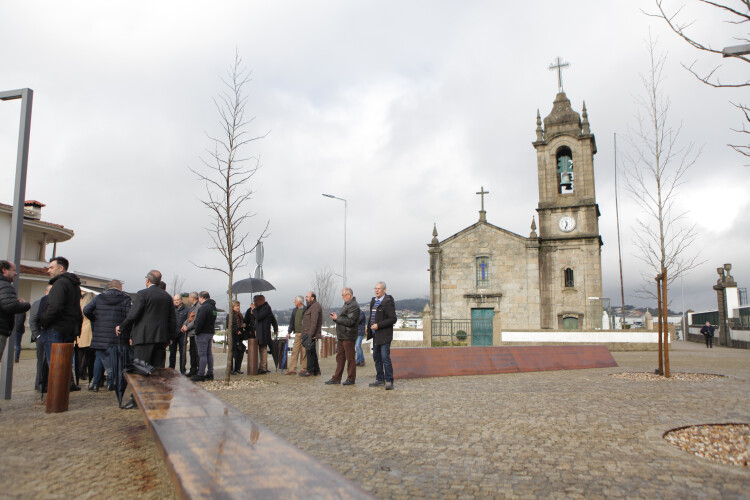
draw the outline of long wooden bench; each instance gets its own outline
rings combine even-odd
[[[188,499],[261,498],[318,498],[369,499],[373,497],[357,485],[292,445],[249,417],[172,369],[158,369],[149,377],[129,373],[125,375],[141,412],[166,462],[173,482],[180,497]]]

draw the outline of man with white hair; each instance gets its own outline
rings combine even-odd
[[[388,390],[393,390],[393,370],[390,355],[390,347],[393,337],[393,327],[397,320],[395,309],[395,302],[392,296],[386,294],[386,283],[378,282],[374,287],[375,295],[370,302],[370,316],[367,328],[367,339],[373,338],[373,357],[376,368],[376,382],[368,384],[372,387],[384,387]]]

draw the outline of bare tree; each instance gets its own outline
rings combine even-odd
[[[648,72],[641,77],[645,93],[637,98],[636,127],[629,129],[627,138],[631,150],[624,154],[625,160],[622,172],[626,188],[641,209],[641,215],[635,219],[635,243],[639,250],[638,257],[649,267],[643,274],[643,285],[636,293],[641,296],[656,298],[653,288],[654,277],[666,269],[668,283],[672,282],[685,272],[699,264],[697,252],[693,252],[692,244],[696,238],[695,225],[685,224],[686,212],[680,212],[675,206],[680,186],[685,182],[685,175],[689,168],[694,165],[701,151],[691,143],[685,146],[679,146],[680,127],[673,128],[669,121],[670,101],[663,91],[663,72],[666,54],[657,54],[656,42],[649,36],[647,45],[650,63]]]
[[[336,275],[330,266],[318,269],[314,272],[311,284],[313,291],[317,294],[317,299],[321,306],[324,314],[323,321],[328,324],[328,317],[326,313],[332,306],[336,291],[336,284],[337,282]]]
[[[172,296],[183,293],[181,292],[185,282],[185,278],[182,278],[179,274],[175,274],[172,280],[171,284]]]
[[[227,296],[230,311],[233,297],[231,290],[235,271],[244,265],[245,258],[255,250],[257,243],[267,236],[270,221],[266,223],[264,228],[256,239],[250,240],[244,226],[248,219],[254,216],[245,205],[252,197],[253,191],[248,183],[260,167],[260,159],[256,156],[246,156],[244,152],[249,144],[266,136],[253,136],[248,134],[247,127],[254,119],[245,117],[247,99],[244,94],[245,85],[250,82],[250,73],[246,70],[237,51],[226,77],[222,78],[224,88],[213,101],[219,115],[220,135],[215,137],[207,134],[212,146],[207,151],[208,159],[201,158],[206,174],[191,169],[205,185],[207,198],[201,201],[211,214],[211,223],[206,229],[213,243],[212,249],[218,250],[223,262],[221,266],[201,265],[197,267],[221,272],[228,277]],[[227,340],[228,351],[225,381],[229,383],[232,361],[232,344]],[[228,314],[227,339],[231,338],[233,327],[233,314]]]
[[[681,16],[682,7],[673,12],[668,12],[664,9],[663,0],[654,0],[659,12],[653,13],[644,12],[648,15],[664,20],[670,29],[687,43],[699,51],[716,56],[725,57],[724,51],[707,41],[697,39],[689,34],[689,29],[696,21],[685,21]],[[750,86],[750,79],[743,81],[727,81],[721,79],[722,64],[715,65],[710,69],[700,71],[696,69],[697,60],[688,65],[681,63],[693,76],[705,84],[715,88],[734,88]],[[698,0],[698,2],[726,13],[729,17],[726,23],[732,25],[738,25],[750,22],[750,0],[737,0],[738,6],[733,8],[724,3],[720,3],[707,0]],[[750,107],[744,104],[732,102],[743,114],[745,120],[740,129],[731,129],[736,132],[750,135],[750,129],[746,128],[750,121]],[[750,63],[750,58],[745,54],[729,56],[728,61],[733,65],[745,63]],[[750,145],[727,144],[737,152],[750,158]],[[750,34],[743,34],[743,36],[733,37],[734,40],[745,43],[750,43]],[[720,28],[713,31],[719,36],[724,32]],[[726,46],[726,39],[720,39],[719,43]]]

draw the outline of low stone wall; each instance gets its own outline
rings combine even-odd
[[[606,345],[610,351],[645,351],[658,349],[658,332],[643,330],[603,330],[589,331],[552,330],[548,331],[503,331],[498,345]]]

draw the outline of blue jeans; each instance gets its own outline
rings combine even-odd
[[[376,369],[376,380],[389,383],[393,382],[393,371],[390,354],[390,343],[379,345],[375,345],[373,342],[373,357]]]
[[[108,378],[108,387],[112,387],[114,381],[113,364],[114,356],[116,356],[116,346],[109,346],[106,350],[102,349],[95,349],[95,358],[94,371],[92,385],[96,388],[102,381],[104,371],[106,371]]]
[[[14,332],[15,342],[15,362],[19,362],[19,359],[21,350],[21,346],[22,338],[24,334],[24,332]]]
[[[358,336],[356,340],[355,345],[356,358],[355,362],[359,364],[365,361],[363,350],[361,346],[362,342],[363,342],[364,336]]]
[[[213,358],[212,349],[213,333],[208,333],[206,334],[197,334],[196,337],[198,349],[199,359],[198,375],[205,376],[213,376]]]
[[[63,342],[61,333],[57,331],[53,330],[42,330],[40,334],[40,339],[42,339],[44,345],[45,357],[47,365],[51,367],[51,348],[52,344],[57,343],[61,343]]]

